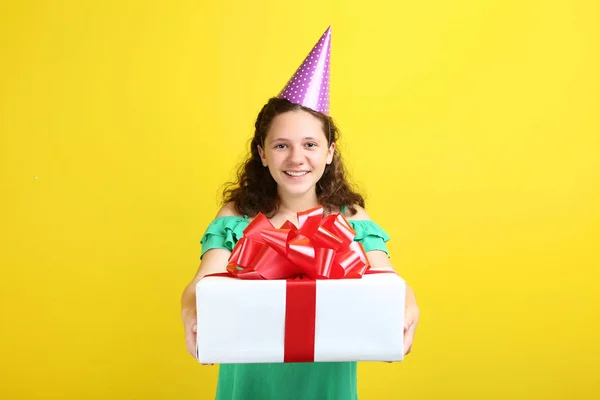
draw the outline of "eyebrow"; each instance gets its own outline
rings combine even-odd
[[[270,143],[278,141],[286,141],[286,142],[290,141],[289,139],[285,138],[274,138],[269,141]],[[305,137],[301,139],[303,140],[311,140],[315,141],[318,139],[308,136],[310,137]]]

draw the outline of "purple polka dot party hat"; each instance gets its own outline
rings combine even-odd
[[[284,98],[293,103],[301,105],[322,113],[329,116],[330,108],[330,60],[331,38],[331,25],[325,32],[278,96],[280,98]]]

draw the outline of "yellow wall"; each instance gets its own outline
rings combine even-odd
[[[368,195],[368,211],[393,237],[389,245],[396,268],[416,290],[423,313],[413,352],[403,364],[360,364],[359,381],[361,399],[588,399],[600,397],[598,327],[599,308],[598,283],[600,228],[599,7],[595,1],[454,1],[366,2],[283,1],[224,2],[76,1],[4,1],[0,7],[0,226],[1,240],[0,399],[206,399],[214,394],[217,367],[200,367],[186,354],[179,317],[179,296],[198,266],[200,236],[217,210],[218,190],[242,156],[257,112],[266,100],[278,92],[328,25],[333,25],[332,112],[343,131],[342,150],[354,179]]]

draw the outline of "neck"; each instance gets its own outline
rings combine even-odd
[[[303,195],[295,196],[285,195],[279,192],[279,198],[280,202],[279,211],[285,213],[290,213],[294,214],[298,212],[304,211],[308,209],[316,207],[319,205],[317,197],[316,192],[312,191]]]

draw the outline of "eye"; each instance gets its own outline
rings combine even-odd
[[[281,144],[277,144],[273,147],[276,149],[283,149],[287,147],[285,144],[283,144],[279,143]]]
[[[313,147],[317,147],[317,143],[313,142],[308,142],[307,144],[306,142],[306,147],[313,148]]]

